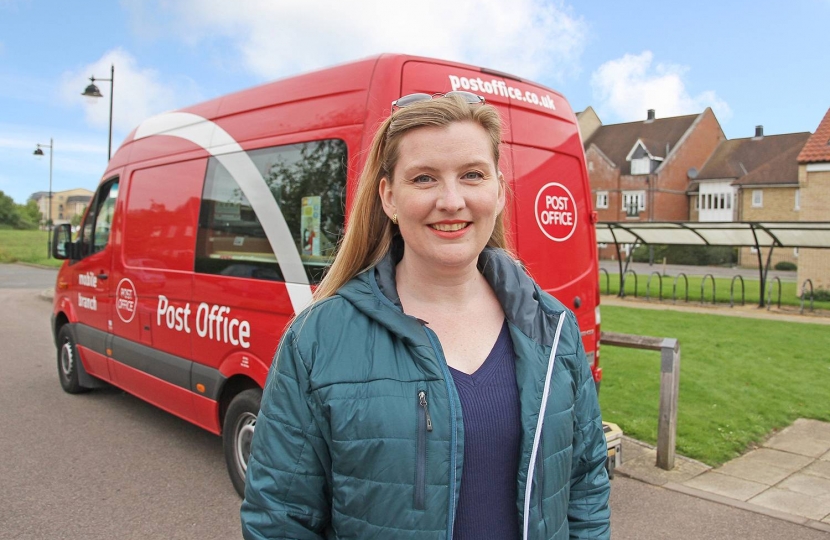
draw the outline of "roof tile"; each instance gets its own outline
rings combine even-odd
[[[799,163],[822,162],[826,162],[830,161],[830,108],[828,110],[815,132],[809,139],[803,148],[797,159]]]
[[[621,174],[626,175],[630,174],[630,163],[625,159],[638,140],[642,140],[654,157],[666,157],[666,144],[668,144],[670,153],[699,115],[695,114],[683,116],[657,119],[649,122],[641,121],[600,126],[585,143],[586,150],[592,143],[596,145],[607,157],[621,169]]]
[[[809,132],[797,133],[738,139],[723,141],[707,161],[695,180],[735,179],[734,184],[798,184],[798,167],[796,156],[810,136]]]

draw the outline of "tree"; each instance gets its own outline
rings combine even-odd
[[[81,221],[86,210],[86,206],[84,206],[84,208],[78,212],[73,215],[70,221],[70,224],[74,227],[76,227],[80,225]]]
[[[20,219],[17,207],[13,199],[2,191],[0,191],[0,224],[10,226],[16,228]]]
[[[33,200],[29,200],[25,205],[18,205],[19,213],[21,220],[21,224],[25,224],[25,227],[20,228],[36,228],[40,222],[42,218],[37,202]]]
[[[25,229],[36,228],[40,220],[40,214],[36,201],[30,201],[25,205],[19,205],[15,203],[13,199],[0,190],[0,224],[17,229]]]

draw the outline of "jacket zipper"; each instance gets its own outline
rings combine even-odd
[[[451,375],[448,368],[436,336],[433,331],[424,325],[423,327],[436,355],[440,367],[442,371],[449,401],[451,428],[451,438],[450,471],[447,524],[447,539],[452,540],[455,514],[455,506],[458,494],[456,487],[456,470],[458,455],[458,436],[457,432],[458,428],[456,415],[455,390]]]
[[[419,411],[418,422],[417,457],[416,468],[415,501],[415,509],[420,510],[425,510],[426,469],[426,438],[427,432],[431,432],[433,428],[426,397],[426,392],[420,389],[417,394]]]
[[[555,361],[555,356],[558,348],[561,332],[565,318],[565,313],[561,313],[559,318],[549,358],[548,365],[537,424],[530,459],[528,465],[528,471],[526,480],[523,509],[523,540],[529,540],[529,526],[530,500],[532,489],[537,457],[542,434],[543,424]],[[541,490],[543,486],[540,482],[538,488]]]

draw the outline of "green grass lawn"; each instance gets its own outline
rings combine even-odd
[[[681,350],[681,367],[677,438],[677,452],[714,466],[734,458],[775,430],[785,427],[799,417],[830,421],[830,326],[671,311],[604,306],[602,310],[602,330],[679,339]],[[600,399],[604,419],[618,424],[626,434],[656,445],[659,398],[659,352],[654,352],[606,346],[601,349],[603,376]]]
[[[48,241],[48,231],[0,229],[0,263],[24,262],[54,267],[59,267],[63,261],[47,258],[48,251],[47,247]]]
[[[735,305],[741,305],[741,281],[730,278],[714,278],[714,295],[717,303],[730,303],[730,297],[734,298]],[[684,303],[686,299],[686,283],[683,277],[671,276],[662,276],[662,300],[671,302],[674,294],[678,303]],[[656,275],[649,280],[649,275],[638,275],[636,281],[638,298],[645,298],[647,291],[651,300],[658,301],[660,294],[660,281]],[[757,305],[759,301],[759,286],[760,282],[757,278],[757,272],[748,271],[743,276],[745,301],[746,305]],[[793,282],[781,282],[781,305],[800,306],[801,286]],[[605,275],[601,273],[599,283],[601,293],[615,295],[619,292],[619,274],[610,274],[607,282]],[[688,276],[688,302],[700,304],[702,276]],[[707,277],[703,286],[703,301],[712,304],[713,292],[713,278]],[[625,288],[626,296],[635,296],[635,280],[632,274],[627,274]],[[777,281],[773,280],[772,291],[772,306],[777,304],[779,287]],[[830,302],[814,300],[814,309],[830,309]],[[809,308],[809,296],[805,303],[805,310]],[[768,292],[764,291],[767,299]]]

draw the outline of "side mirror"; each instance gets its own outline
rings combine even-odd
[[[69,259],[73,259],[73,246],[71,238],[71,224],[62,224],[56,226],[53,231],[52,244],[51,249],[53,258],[62,260]]]

